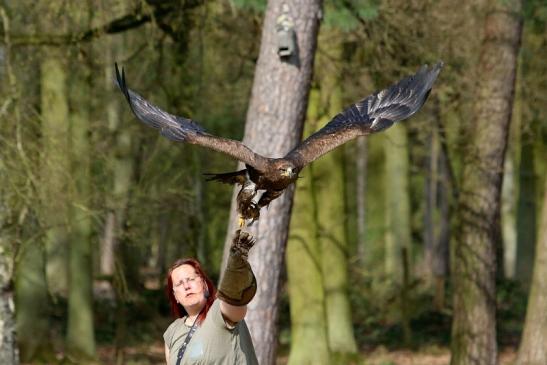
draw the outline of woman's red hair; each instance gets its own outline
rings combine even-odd
[[[171,275],[175,269],[183,265],[188,265],[193,267],[198,275],[202,278],[206,284],[208,293],[205,306],[197,318],[197,323],[201,324],[206,317],[208,312],[212,305],[216,297],[216,289],[211,279],[207,276],[200,263],[196,259],[190,258],[186,258],[184,259],[179,259],[172,265],[167,274],[166,287],[166,293],[170,303],[172,315],[176,318],[181,318],[187,315],[187,313],[183,306],[177,302],[174,294],[173,283]]]

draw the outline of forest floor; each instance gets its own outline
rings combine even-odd
[[[416,351],[406,350],[389,350],[383,347],[380,347],[373,350],[361,353],[362,362],[358,363],[360,365],[448,365],[450,361],[449,349],[444,347],[431,347],[420,349]],[[163,344],[159,342],[145,346],[140,346],[127,348],[125,352],[125,364],[138,365],[148,365],[165,364]],[[100,364],[116,364],[115,355],[113,347],[103,346],[99,348]],[[500,365],[509,365],[513,364],[516,357],[516,353],[514,348],[505,348],[500,353]],[[280,356],[277,361],[277,365],[285,365],[287,362],[287,356]]]

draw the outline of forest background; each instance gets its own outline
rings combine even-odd
[[[212,134],[241,140],[272,156],[281,156],[302,137],[321,127],[341,109],[417,70],[420,65],[444,60],[443,69],[424,108],[412,118],[383,133],[351,142],[304,169],[296,187],[275,202],[253,229],[261,235],[250,259],[261,286],[250,308],[248,321],[261,363],[322,364],[448,364],[547,364],[547,62],[546,0],[342,0],[308,1],[222,0],[137,0],[37,1],[21,0],[0,2],[0,288],[0,363],[74,363],[141,364],[164,363],[162,334],[171,320],[163,289],[166,271],[174,260],[187,255],[199,258],[215,281],[219,276],[225,244],[233,234],[233,188],[205,181],[201,173],[232,171],[237,163],[211,151],[171,142],[136,120],[114,84],[114,61],[125,67],[128,85],[169,112],[197,120]],[[300,67],[279,57],[275,25],[281,15],[290,17],[297,45],[292,60],[302,57]]]

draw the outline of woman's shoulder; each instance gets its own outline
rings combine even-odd
[[[169,326],[168,325],[168,329],[170,328],[174,328],[184,324],[184,319],[187,317],[183,317],[181,318],[177,318],[171,322]]]
[[[166,343],[170,344],[173,337],[173,336],[178,330],[181,326],[184,326],[184,319],[182,318],[177,318],[170,324],[166,330],[163,335],[163,337]]]

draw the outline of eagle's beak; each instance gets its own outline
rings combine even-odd
[[[282,172],[282,175],[286,177],[291,177],[293,176],[293,172],[292,168],[288,168]]]

